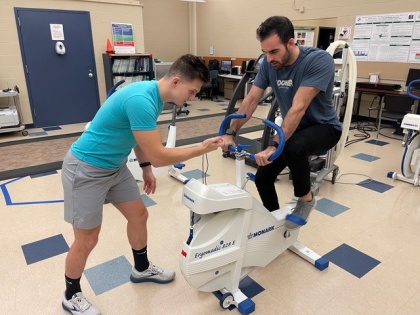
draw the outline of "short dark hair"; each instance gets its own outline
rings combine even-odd
[[[294,28],[292,23],[287,17],[281,16],[273,16],[268,18],[263,22],[260,25],[256,30],[257,38],[260,42],[264,40],[268,37],[274,34],[278,35],[283,44],[287,44],[290,38],[294,38]]]
[[[201,80],[204,84],[210,82],[210,73],[208,68],[202,59],[194,55],[190,54],[185,54],[177,59],[171,66],[166,75],[167,77],[171,77],[178,76],[182,79],[189,81],[193,81],[193,80],[197,79]]]

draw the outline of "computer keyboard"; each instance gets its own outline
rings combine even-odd
[[[398,90],[402,88],[402,86],[398,84],[388,83],[380,83],[362,82],[357,82],[356,85],[356,87],[361,88],[373,89],[384,90]]]

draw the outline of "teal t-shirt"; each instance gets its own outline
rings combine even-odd
[[[119,167],[126,163],[127,158],[133,148],[137,143],[132,132],[134,130],[153,130],[157,129],[157,119],[163,109],[164,105],[160,97],[158,86],[156,81],[144,81],[132,83],[118,90],[107,99],[98,111],[89,126],[77,140],[71,145],[71,151],[73,155],[85,162],[99,168],[110,169],[114,169]]]

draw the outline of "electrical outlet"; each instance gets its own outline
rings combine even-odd
[[[301,7],[300,7],[299,11],[300,13],[304,13],[305,9],[305,7],[303,6]]]
[[[209,54],[212,55],[214,54],[214,46],[210,46],[209,50]]]

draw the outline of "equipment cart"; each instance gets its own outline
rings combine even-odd
[[[19,94],[16,90],[2,91],[0,90],[0,98],[7,97],[11,97],[15,105],[6,107],[0,108],[0,133],[21,131],[22,136],[27,136],[28,132],[25,130],[25,126],[22,123],[23,119],[20,104],[19,98]]]

